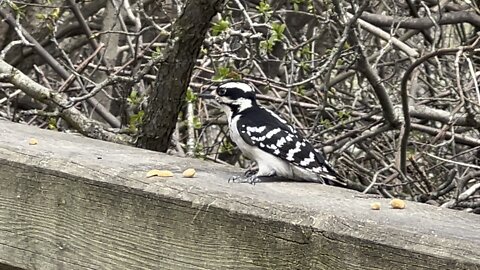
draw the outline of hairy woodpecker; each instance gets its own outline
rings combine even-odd
[[[236,144],[245,156],[256,162],[258,166],[258,172],[247,171],[243,180],[252,183],[258,182],[267,177],[279,177],[301,181],[306,181],[345,186],[345,184],[324,157],[313,147],[311,143],[302,137],[297,130],[272,111],[257,104],[255,91],[249,84],[241,82],[228,82],[219,85],[213,93],[216,101],[220,104],[228,119],[230,137]]]

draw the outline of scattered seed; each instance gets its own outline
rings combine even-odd
[[[37,145],[38,144],[38,140],[34,138],[31,138],[28,143],[30,144],[28,145]]]
[[[166,170],[158,170],[154,169],[147,172],[147,178],[150,177],[156,176],[163,177],[172,177],[173,175],[174,174],[170,171]]]
[[[400,199],[392,199],[390,202],[391,207],[394,209],[403,209],[407,206],[406,205],[405,201],[404,201]]]
[[[194,177],[196,173],[195,169],[191,168],[186,169],[183,173],[182,172],[183,177],[188,178],[192,178]]]
[[[375,202],[370,205],[370,206],[372,210],[380,210],[381,206],[382,205],[378,202]]]

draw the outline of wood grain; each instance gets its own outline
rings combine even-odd
[[[179,158],[134,148],[84,138],[76,135],[42,130],[27,126],[0,121],[0,263],[26,269],[480,269],[480,216],[409,202],[406,209],[396,210],[388,208],[388,200],[362,198],[357,192],[311,183],[285,182],[260,183],[256,185],[227,183],[229,175],[242,173],[236,169],[198,160]],[[170,178],[145,178],[147,171],[152,169],[169,169],[176,175]],[[182,178],[181,172],[190,166],[197,170],[196,178]],[[382,202],[382,209],[378,211],[369,210],[373,201]],[[38,140],[37,146],[27,144],[32,137]]]

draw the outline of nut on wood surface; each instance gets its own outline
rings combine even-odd
[[[398,199],[395,198],[390,201],[390,206],[394,209],[404,209],[406,206],[406,202],[404,200]]]
[[[195,176],[196,172],[197,171],[193,168],[189,168],[182,172],[183,177],[188,178],[193,178]]]

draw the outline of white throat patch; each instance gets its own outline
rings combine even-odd
[[[252,100],[245,98],[239,98],[233,103],[239,106],[239,110],[238,111],[240,112],[244,110],[253,106],[252,101]]]

